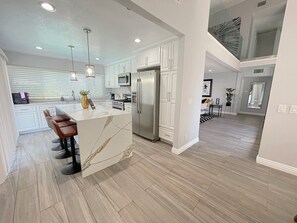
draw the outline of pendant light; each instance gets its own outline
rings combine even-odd
[[[71,50],[71,55],[72,65],[72,69],[70,73],[71,73],[71,79],[69,80],[74,81],[78,81],[77,78],[75,70],[74,72],[74,67],[73,54],[73,50],[74,46],[72,45],[68,45],[68,46]]]
[[[86,69],[86,77],[91,77],[95,78],[95,69],[94,65],[90,64],[90,60],[89,45],[89,36],[88,36],[91,31],[91,29],[87,28],[82,29],[86,32],[87,36],[87,40],[88,54],[88,64],[85,65]]]

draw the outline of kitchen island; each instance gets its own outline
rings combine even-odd
[[[131,113],[115,109],[103,104],[96,104],[96,110],[86,109],[82,109],[80,104],[57,105],[56,110],[57,114],[66,114],[77,123],[78,135],[78,139],[76,138],[79,145],[80,156],[82,172],[82,176],[85,177],[101,170],[129,157],[132,156],[132,118]]]

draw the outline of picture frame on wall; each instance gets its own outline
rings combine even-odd
[[[211,97],[212,91],[212,81],[214,80],[210,79],[204,79],[203,83],[202,96],[203,97]]]

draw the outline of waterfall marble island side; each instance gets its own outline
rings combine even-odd
[[[82,171],[82,176],[85,177],[99,171],[131,156],[132,156],[132,117],[131,113],[111,108],[102,104],[96,104],[96,110],[86,109],[82,109],[81,104],[71,104],[67,105],[60,105],[56,106],[57,114],[66,114],[77,122],[78,136],[78,142],[79,146]]]

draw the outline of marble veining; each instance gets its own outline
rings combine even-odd
[[[65,113],[77,122],[78,132],[78,137],[82,170],[82,176],[85,177],[99,171],[120,161],[131,156],[132,156],[132,118],[131,113],[118,110],[100,104],[96,105],[96,110],[83,110],[80,105],[75,105],[57,106],[57,110],[61,113]]]

